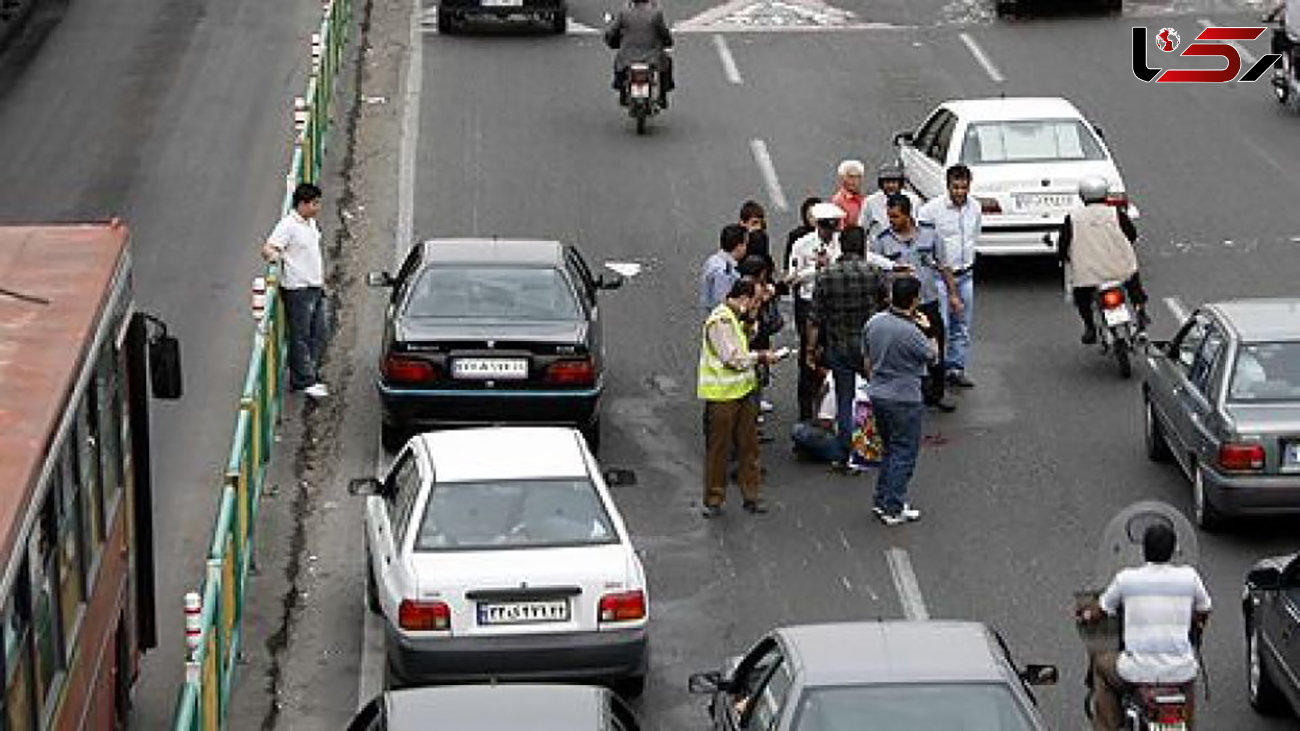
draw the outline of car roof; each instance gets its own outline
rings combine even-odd
[[[1247,342],[1272,341],[1300,341],[1300,298],[1257,298],[1253,299],[1239,299],[1212,303],[1206,306],[1216,312],[1225,323],[1235,331],[1240,339]]]
[[[603,689],[598,687],[554,684],[495,684],[428,687],[391,691],[387,695],[388,728],[392,731],[439,728],[485,731],[516,731],[523,726],[534,731],[573,731],[605,728],[601,722],[605,701]]]
[[[513,426],[454,429],[424,433],[420,436],[433,462],[436,479],[439,483],[513,479],[587,477],[588,470],[581,446],[581,434],[570,427]]]
[[[953,100],[945,102],[940,106],[948,108],[964,120],[973,122],[1051,118],[1082,118],[1082,114],[1070,101],[1059,97],[997,97],[993,98]]]
[[[497,238],[447,238],[426,240],[422,243],[424,263],[449,264],[485,264],[496,265],[557,266],[563,262],[563,244],[552,240],[506,239]]]
[[[1006,682],[1008,672],[998,661],[990,632],[978,622],[942,621],[864,621],[860,622],[806,625],[783,628],[776,631],[791,651],[806,686],[884,683],[959,682]]]

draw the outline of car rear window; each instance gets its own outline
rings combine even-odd
[[[1256,343],[1245,343],[1239,346],[1230,384],[1228,400],[1235,402],[1255,402],[1300,401],[1300,342],[1260,342]]]
[[[960,161],[969,165],[978,164],[1033,162],[1060,160],[1102,160],[1107,157],[1101,145],[1084,123],[1073,119],[1055,120],[1028,120],[973,123],[966,128]]]
[[[1035,728],[1007,686],[991,684],[898,684],[869,685],[815,688],[804,692],[793,729],[797,731],[933,731],[1031,731]]]
[[[581,313],[571,286],[563,274],[553,268],[465,267],[431,267],[419,273],[402,313],[408,317],[451,319],[501,319],[539,321],[569,320],[580,319]]]
[[[604,505],[590,480],[582,478],[458,483],[436,483],[430,491],[415,542],[416,551],[471,550],[569,546],[617,543],[618,537]]]

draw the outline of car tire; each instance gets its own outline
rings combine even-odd
[[[372,613],[378,615],[382,613],[382,609],[378,592],[377,582],[374,576],[373,567],[369,550],[367,548],[366,555],[366,601],[367,609]]]
[[[1224,520],[1222,514],[1217,510],[1208,496],[1204,481],[1204,473],[1199,464],[1192,463],[1193,513],[1196,525],[1204,531],[1211,532],[1221,528]]]
[[[1247,621],[1247,676],[1249,700],[1254,709],[1263,715],[1279,715],[1287,709],[1286,699],[1269,674],[1263,663],[1263,658],[1260,652],[1260,629],[1248,616]]]
[[[551,15],[549,29],[552,34],[559,35],[565,34],[567,30],[567,9],[562,6]]]
[[[598,455],[601,441],[601,426],[600,419],[596,418],[586,426],[580,430],[587,444],[588,448],[593,455]]]
[[[995,7],[995,12],[998,17],[1010,17],[1015,15],[1016,3],[1012,0],[997,0]]]
[[[396,454],[405,444],[408,438],[407,430],[401,426],[385,423],[381,423],[381,443],[384,449],[389,453]]]
[[[1172,455],[1162,428],[1148,395],[1144,400],[1145,441],[1147,456],[1151,461],[1160,462],[1167,462]]]
[[[439,6],[437,12],[437,28],[439,34],[448,35],[455,35],[459,29],[453,13],[449,10]]]
[[[644,675],[638,675],[621,679],[615,682],[613,689],[618,695],[628,700],[632,700],[640,697],[644,692],[646,683],[646,679]]]

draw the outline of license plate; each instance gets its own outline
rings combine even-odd
[[[1118,307],[1116,308],[1103,310],[1104,318],[1107,326],[1112,327],[1119,325],[1131,323],[1132,316],[1127,307]]]
[[[645,83],[638,83],[636,84],[632,84],[631,89],[631,96],[634,98],[648,98],[650,95],[650,85]]]
[[[526,379],[528,375],[528,360],[523,358],[463,358],[454,360],[452,369],[454,378],[463,379]]]
[[[1300,468],[1300,440],[1285,443],[1284,449],[1283,466],[1286,468]]]
[[[1022,210],[1038,210],[1067,208],[1076,204],[1077,198],[1074,194],[1056,193],[1034,193],[1030,194],[1013,194],[1013,201],[1016,208]]]
[[[483,7],[522,7],[523,3],[523,0],[482,0]]]
[[[479,625],[504,625],[557,622],[569,621],[569,602],[564,599],[531,601],[480,603],[477,608],[478,620]]]

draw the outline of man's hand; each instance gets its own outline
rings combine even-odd
[[[928,330],[930,327],[930,322],[925,313],[917,311],[913,316],[913,320],[917,326],[923,330]]]
[[[955,293],[949,295],[949,302],[950,308],[953,313],[959,315],[963,313],[964,305],[959,295]]]
[[[281,252],[268,241],[262,246],[262,255],[265,260],[272,263],[280,261],[281,257]]]

